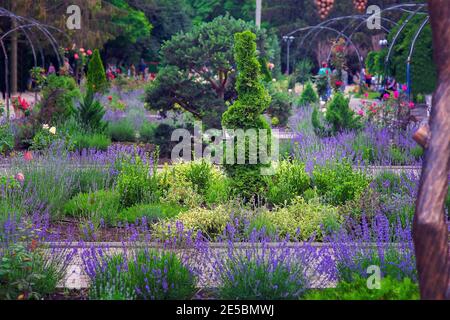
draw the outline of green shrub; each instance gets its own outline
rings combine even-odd
[[[125,120],[121,120],[121,121],[114,123],[109,123],[108,129],[108,133],[112,140],[112,141],[117,142],[134,142],[136,139],[136,135],[134,127],[130,121]]]
[[[266,177],[267,189],[266,198],[271,203],[277,205],[288,203],[298,196],[302,195],[304,191],[310,187],[310,179],[308,174],[306,173],[304,164],[297,161],[292,162],[286,161],[281,161],[276,169],[275,175]]]
[[[179,213],[186,211],[186,209],[182,207],[172,205],[162,204],[141,204],[122,210],[119,214],[117,218],[118,220],[123,222],[134,223],[138,220],[143,220],[141,219],[145,217],[148,222],[154,222],[158,221],[177,217]]]
[[[32,242],[28,247],[23,243],[13,244],[6,248],[2,248],[2,253],[0,261],[0,300],[40,300],[44,298],[48,295],[56,293],[57,287],[66,275],[68,264],[65,260],[70,261],[66,256],[71,254],[63,250],[53,249],[51,254],[45,254],[44,248]]]
[[[325,127],[322,122],[322,118],[323,118],[319,111],[318,107],[314,106],[311,118],[311,123],[314,129],[314,132],[317,136],[322,137],[327,135],[328,133],[327,129]]]
[[[111,144],[111,139],[107,136],[103,134],[79,134],[78,136],[72,137],[74,145],[77,150],[92,149],[100,150],[102,151],[106,151]]]
[[[361,194],[365,191],[369,184],[369,180],[364,173],[353,171],[352,165],[348,162],[343,162],[329,163],[323,166],[316,166],[313,171],[312,176],[313,184],[317,189],[318,193],[326,199],[330,204],[337,205],[341,205],[348,201],[354,200],[359,198]]]
[[[420,295],[418,285],[413,282],[409,278],[405,278],[401,281],[394,278],[386,277],[381,280],[380,289],[369,289],[365,278],[358,276],[355,280],[349,283],[347,282],[340,282],[336,288],[332,289],[315,290],[307,294],[304,298],[304,300],[420,300]]]
[[[135,160],[127,159],[122,161],[119,175],[117,179],[116,189],[120,196],[120,204],[122,208],[126,208],[145,202],[143,201],[153,202],[159,199],[158,189],[157,164],[154,165],[152,175],[149,174],[151,169],[149,165],[144,163],[138,155],[135,155]]]
[[[164,191],[166,201],[170,203],[182,205],[190,208],[203,204],[201,203],[214,204],[221,203],[228,199],[229,191],[229,182],[222,171],[210,163],[204,160],[180,163],[165,168],[160,174],[159,183],[160,188]]]
[[[326,120],[330,124],[333,131],[335,133],[341,132],[347,130],[359,129],[361,126],[360,119],[350,107],[349,104],[350,99],[345,98],[344,94],[338,91],[334,95],[332,99],[329,103],[327,107]]]
[[[273,125],[282,127],[286,127],[290,118],[292,114],[292,104],[290,98],[288,94],[283,92],[276,92],[271,95],[272,99],[270,106],[267,110],[267,114],[274,119],[277,119],[277,123]]]
[[[136,256],[127,260],[121,255],[117,255],[106,259],[105,263],[101,266],[97,266],[96,274],[92,277],[89,292],[90,299],[97,300],[183,300],[192,299],[196,291],[196,278],[174,253],[153,251],[138,251]]]
[[[281,208],[275,211],[266,213],[267,217],[272,223],[277,230],[279,236],[284,237],[288,235],[294,238],[307,241],[314,236],[316,241],[320,241],[325,233],[338,230],[341,222],[341,219],[336,208],[329,205],[321,204],[318,199],[314,199],[308,202],[306,202],[303,198],[299,197],[292,201],[291,205],[285,208]]]
[[[394,164],[401,165],[405,164],[408,160],[408,157],[405,151],[396,146],[391,146],[389,149],[389,154],[392,162],[391,162],[394,166]]]
[[[70,117],[75,114],[76,110],[74,103],[74,100],[80,96],[79,88],[73,78],[64,76],[50,75],[47,79],[46,83],[41,93],[42,95],[42,101],[36,106],[34,111],[37,113],[37,119],[40,124],[59,125],[65,122]]]
[[[166,237],[168,234],[168,225],[175,225],[177,221],[182,223],[186,231],[194,230],[194,234],[199,231],[205,236],[209,237],[211,239],[215,239],[219,236],[222,235],[227,225],[232,222],[233,209],[227,207],[223,205],[221,205],[213,209],[209,209],[198,207],[185,212],[181,212],[176,219],[175,219],[157,224],[154,228],[157,235],[162,238]]]
[[[83,193],[79,194],[66,203],[64,207],[64,211],[66,215],[82,220],[98,222],[101,220],[108,224],[114,224],[117,219],[117,213],[119,212],[120,196],[117,192],[109,191],[100,191],[93,193]]]
[[[423,157],[424,153],[424,149],[420,146],[416,146],[410,149],[410,154],[417,160],[421,159]]]
[[[236,84],[236,90],[238,94],[238,98],[234,103],[223,115],[222,120],[223,127],[233,130],[240,129],[245,130],[249,129],[260,130],[266,130],[270,134],[270,126],[262,115],[270,105],[271,99],[261,80],[260,71],[261,67],[256,56],[256,35],[249,31],[235,34],[235,44],[234,48],[238,74]],[[261,159],[259,156],[256,164],[249,164],[249,155],[247,150],[251,150],[250,141],[246,138],[246,148],[245,165],[240,164],[228,165],[224,166],[231,180],[231,187],[235,195],[239,195],[247,199],[249,199],[258,194],[264,189],[264,182],[262,178],[260,169],[270,167],[270,164],[266,165],[261,163]],[[234,159],[237,160],[237,142],[234,150],[224,150],[228,153],[233,152]],[[271,150],[270,146],[266,146],[266,150]]]
[[[88,89],[82,101],[80,101],[80,106],[77,113],[80,125],[83,128],[88,132],[98,133],[102,133],[106,131],[108,124],[102,120],[106,112],[106,111],[100,103],[99,101],[94,99],[94,93],[92,89]]]
[[[265,236],[265,237],[274,238],[278,235],[277,230],[277,228],[268,214],[265,214],[268,212],[264,212],[262,213],[257,215],[251,220],[245,233],[246,233],[247,238],[250,238],[251,234],[256,231],[258,235]]]
[[[144,122],[140,129],[139,133],[140,137],[140,140],[145,143],[154,143],[155,141],[155,135],[157,127],[157,125],[153,123],[148,122]]]
[[[305,85],[304,89],[298,101],[298,105],[301,106],[309,105],[315,103],[319,102],[319,98],[313,87],[313,85],[309,80]]]
[[[109,84],[106,78],[106,73],[100,55],[99,50],[95,49],[91,58],[88,65],[87,82],[88,90],[92,90],[96,94],[98,92],[103,93],[109,88]]]
[[[15,138],[13,133],[9,125],[0,125],[0,155],[6,155],[10,153],[14,148],[15,144]]]

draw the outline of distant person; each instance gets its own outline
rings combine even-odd
[[[322,61],[322,66],[319,71],[318,74],[320,77],[326,77],[327,85],[327,87],[325,95],[323,98],[324,101],[328,101],[328,100],[331,95],[331,86],[330,84],[332,71],[331,70],[328,66],[328,63],[324,61],[323,63]]]
[[[135,80],[136,78],[136,68],[134,64],[132,64],[130,68],[131,77]]]
[[[147,68],[147,66],[145,62],[144,63],[144,59],[141,59],[141,61],[139,65],[139,75],[143,78],[141,79],[145,80],[145,71]]]

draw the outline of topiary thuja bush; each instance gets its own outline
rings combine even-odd
[[[88,68],[87,79],[87,83],[88,89],[92,89],[96,93],[101,93],[107,90],[109,85],[107,80],[105,71],[103,63],[101,59],[100,54],[98,49],[95,49],[93,55],[89,62]]]
[[[336,92],[329,104],[327,108],[326,120],[331,126],[333,133],[341,132],[347,130],[352,130],[360,128],[361,124],[360,119],[350,107],[349,104],[349,99],[345,97],[342,92]]]
[[[259,150],[259,130],[263,129],[267,130],[267,137],[271,137],[271,132],[270,127],[262,115],[270,105],[271,99],[261,80],[260,72],[261,68],[256,55],[256,35],[249,31],[235,34],[235,57],[238,73],[236,87],[238,94],[238,99],[224,114],[222,118],[222,125],[227,130],[247,130],[252,129],[257,131],[257,137],[256,142]],[[264,188],[264,181],[260,171],[265,167],[270,167],[270,164],[265,164],[261,163],[261,158],[258,151],[257,160],[257,164],[249,164],[250,160],[249,150],[254,150],[254,142],[246,136],[245,147],[245,164],[226,164],[225,167],[230,177],[232,178],[231,187],[234,193],[248,199],[262,192]],[[237,151],[237,139],[234,135],[235,142],[234,157],[234,163],[237,163],[238,156]],[[266,146],[266,150],[270,150],[270,146]],[[226,153],[233,152],[230,150],[225,150]]]
[[[315,103],[319,101],[319,98],[313,87],[312,83],[309,80],[305,85],[305,87],[299,99],[298,104],[300,106],[304,106],[306,105]]]

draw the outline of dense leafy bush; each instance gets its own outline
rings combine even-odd
[[[344,94],[338,91],[335,94],[332,99],[329,103],[327,107],[326,120],[331,126],[334,133],[343,132],[341,131],[348,130],[356,129],[361,128],[360,119],[350,107],[349,104],[349,99],[345,98]]]
[[[263,129],[267,130],[270,134],[270,128],[262,115],[270,105],[271,99],[261,80],[259,63],[256,57],[256,35],[249,31],[235,34],[235,58],[237,65],[238,74],[236,88],[238,94],[238,98],[235,102],[224,114],[222,118],[222,125],[228,129],[240,129],[244,130],[253,129],[257,131]],[[248,199],[257,194],[264,188],[264,183],[261,177],[260,169],[270,166],[261,163],[261,158],[258,156],[258,164],[238,164],[225,166],[228,174],[232,179],[232,188],[235,194],[238,194]],[[246,138],[246,153],[245,158],[247,163],[249,162],[249,156],[247,150],[252,150],[250,143],[250,139]],[[226,152],[234,152],[235,161],[237,158],[237,142],[234,150],[226,150]],[[267,150],[272,149],[267,146]]]
[[[161,223],[155,226],[156,234],[160,237],[164,237],[168,235],[168,225],[174,226],[177,222],[182,224],[185,231],[194,231],[194,235],[197,231],[201,231],[203,235],[211,239],[215,239],[219,236],[222,235],[227,225],[232,222],[232,217],[234,213],[233,209],[223,205],[221,205],[213,209],[208,209],[199,207],[191,209],[188,211],[180,213],[177,218],[170,221]]]
[[[336,288],[330,289],[316,290],[308,294],[303,298],[306,300],[419,300],[420,297],[418,285],[413,282],[408,277],[400,281],[390,277],[386,277],[381,280],[380,289],[369,289],[365,278],[358,276],[355,280],[349,283],[347,282],[339,282]]]
[[[0,125],[0,154],[2,155],[6,155],[14,149],[15,143],[15,138],[10,126],[6,125]]]
[[[309,80],[305,85],[304,89],[298,101],[298,106],[303,106],[315,103],[319,101],[319,98],[313,87],[313,85]]]
[[[339,229],[341,219],[336,208],[331,206],[322,204],[316,198],[307,202],[301,197],[296,197],[290,206],[273,211],[265,213],[267,219],[276,229],[279,236],[284,237],[288,235],[294,238],[306,241],[313,237],[319,242],[323,237],[324,233]]]
[[[106,151],[111,144],[111,140],[110,137],[103,134],[90,134],[82,133],[71,138],[73,139],[74,147],[79,150],[90,149],[94,149],[104,151]]]
[[[87,82],[88,90],[92,90],[94,93],[101,92],[105,92],[108,88],[109,85],[106,76],[105,70],[100,55],[98,48],[93,53],[88,65]]]
[[[289,95],[283,92],[276,92],[271,95],[272,99],[270,106],[267,110],[267,114],[273,119],[277,119],[276,126],[285,127],[287,126],[289,119],[292,114],[292,106]],[[275,125],[274,123],[271,124]]]
[[[112,141],[117,142],[133,142],[137,139],[136,138],[135,130],[133,125],[130,121],[126,120],[121,120],[121,121],[114,123],[109,123],[108,129],[108,133],[112,140]]]
[[[152,168],[147,164],[137,155],[133,159],[125,159],[121,164],[121,169],[117,181],[116,187],[117,191],[120,195],[120,204],[122,208],[127,208],[144,202],[145,201],[152,202],[157,201],[159,197],[158,186],[158,178],[156,172],[157,168],[157,164],[154,164],[153,168],[153,172],[150,172]]]
[[[145,143],[155,143],[155,135],[157,127],[157,125],[153,123],[148,122],[144,122],[139,131],[140,140]]]
[[[228,199],[229,191],[228,184],[228,180],[222,171],[210,163],[204,160],[200,160],[187,163],[180,163],[176,164],[171,167],[166,167],[159,175],[159,185],[164,193],[164,200],[170,203],[177,204],[189,207],[194,207],[203,203],[212,204],[216,204],[221,203]]]
[[[364,173],[354,171],[351,164],[345,161],[343,162],[329,163],[323,166],[316,166],[313,171],[312,176],[313,184],[317,189],[320,195],[325,197],[325,198],[330,204],[337,205],[343,204],[347,201],[357,199],[369,185],[369,181]]]
[[[286,161],[281,161],[276,169],[275,175],[266,177],[267,188],[266,199],[272,204],[280,205],[281,204],[290,203],[294,198],[303,194],[310,186],[310,179],[308,174],[306,173],[304,164],[297,161],[292,162]]]
[[[109,191],[100,191],[93,193],[80,193],[65,204],[64,209],[66,215],[77,218],[81,220],[99,222],[102,220],[108,224],[114,224],[117,220],[117,214],[119,210],[120,200],[120,196],[117,192]]]
[[[77,85],[74,79],[70,77],[51,75],[47,79],[46,85],[43,87],[42,94],[42,100],[35,108],[34,112],[37,112],[37,120],[39,124],[59,125],[75,113],[76,109],[73,101],[80,96],[80,93]]]
[[[186,300],[190,299],[194,296],[196,288],[196,281],[195,277],[191,272],[174,253],[161,253],[157,251],[138,251],[134,257],[128,259],[122,255],[113,256],[112,258],[105,258],[95,266],[95,270],[90,270],[91,284],[89,292],[90,299],[105,300]]]
[[[124,222],[132,223],[136,223],[136,221],[142,221],[144,217],[146,222],[156,222],[160,220],[168,219],[177,217],[179,213],[184,212],[186,209],[177,206],[164,204],[141,204],[123,210],[118,214],[117,220]]]

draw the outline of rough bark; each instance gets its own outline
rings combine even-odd
[[[428,300],[432,299],[441,300],[446,298],[449,284],[448,229],[444,208],[444,204],[448,186],[448,175],[450,168],[450,46],[450,0],[428,0],[433,32],[433,41],[435,60],[438,70],[438,87],[433,98],[433,105],[430,123],[430,139],[426,150],[414,221],[414,240],[419,277],[421,297]]]

